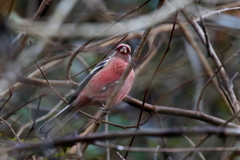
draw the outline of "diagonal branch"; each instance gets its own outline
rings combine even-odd
[[[226,97],[228,99],[233,112],[235,113],[239,111],[240,109],[239,103],[236,97],[235,93],[233,89],[233,85],[226,72],[223,65],[219,59],[217,55],[210,42],[209,43],[209,50],[211,55],[211,59],[212,59],[216,66],[216,67],[220,68],[219,73],[219,79],[222,84],[219,84]],[[203,44],[206,46],[206,41],[203,30],[201,28],[197,22],[191,19],[189,15],[186,13],[185,9],[183,9],[181,10],[186,19],[193,27],[200,38]]]

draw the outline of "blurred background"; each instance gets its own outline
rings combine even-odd
[[[152,25],[152,29],[141,54],[134,67],[136,75],[133,87],[128,95],[141,101],[146,97],[146,103],[173,108],[195,111],[200,111],[206,114],[226,121],[239,110],[233,110],[227,95],[222,90],[226,89],[221,79],[214,74],[219,68],[194,29],[187,21],[181,9],[193,20],[207,31],[208,39],[216,53],[218,59],[222,63],[233,88],[237,100],[240,95],[240,77],[238,73],[240,69],[239,47],[240,39],[240,2],[236,0],[212,0],[188,1],[184,0],[174,1],[148,0],[49,0],[0,0],[0,117],[9,123],[23,143],[41,141],[37,132],[38,128],[66,105],[51,88],[44,77],[42,71],[56,91],[65,99],[69,100],[73,91],[95,65],[107,55],[112,53],[113,48],[119,43],[128,43],[134,51],[141,39],[144,30]],[[156,129],[182,127],[197,127],[214,126],[214,124],[191,117],[171,114],[149,112],[143,111],[141,122],[145,122],[139,129]],[[184,157],[189,152],[161,152],[157,153],[137,151],[128,153],[127,160],[146,159],[187,159],[191,160],[210,159],[238,159],[238,152],[221,152],[213,151],[194,152],[191,156]],[[187,137],[183,136],[173,137],[136,137],[132,145],[133,147],[154,148],[193,148],[205,135]],[[113,107],[107,121],[123,126],[131,125],[136,126],[141,110],[129,104],[125,101]],[[67,122],[55,137],[67,134],[81,127],[90,117],[79,113]],[[0,127],[0,147],[4,148],[19,143],[12,131],[5,122],[1,120]],[[239,141],[212,135],[200,147],[239,147]],[[90,145],[82,158],[86,160],[95,160],[107,159],[106,148]],[[67,154],[67,150],[58,150],[52,155],[41,153],[35,155],[35,159],[46,159],[54,157],[58,159],[75,159],[79,157],[78,153]],[[109,141],[113,144],[129,146],[131,138],[120,138]],[[89,40],[88,45],[79,51],[70,68],[68,66],[71,57],[76,50]],[[25,159],[29,156],[26,152],[19,155],[12,153],[3,156],[14,159]],[[93,116],[100,109],[93,106],[81,110]],[[116,149],[110,149],[110,159],[121,159]],[[108,132],[124,130],[123,128],[109,125]],[[176,24],[170,46],[168,45],[174,21]],[[101,125],[97,132],[104,132],[104,124]],[[127,151],[118,151],[124,157]],[[135,126],[125,130],[136,130]],[[157,68],[162,59],[163,61],[159,69]],[[201,22],[200,17],[204,18],[204,23]],[[232,122],[238,124],[238,119]],[[177,16],[176,20],[176,10],[179,10]],[[73,81],[68,80],[69,75]],[[148,89],[148,95],[144,95]],[[212,80],[207,83],[211,76]],[[202,97],[199,96],[203,90]],[[170,50],[166,52],[168,46]]]

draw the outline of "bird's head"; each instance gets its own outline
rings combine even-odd
[[[131,47],[129,45],[125,44],[120,44],[119,46],[118,44],[117,51],[123,54],[131,54]]]
[[[131,47],[129,45],[125,44],[122,44],[118,45],[118,46],[116,50],[111,57],[118,57],[123,59],[127,62],[129,63],[131,60]]]

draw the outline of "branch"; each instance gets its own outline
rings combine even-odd
[[[234,113],[238,112],[240,109],[239,103],[234,92],[232,83],[231,82],[222,64],[217,55],[210,42],[209,41],[209,45],[210,57],[213,61],[218,69],[219,68],[220,68],[219,73],[219,79],[222,84],[219,84],[227,99],[228,99],[232,109]],[[186,19],[193,27],[196,32],[200,38],[203,44],[206,46],[206,41],[203,30],[201,28],[197,22],[191,19],[184,9],[181,10]]]
[[[58,97],[62,100],[67,104],[69,103],[58,93],[48,80],[46,76],[40,67],[37,63],[35,60],[35,62],[42,74],[45,79],[49,85],[52,90],[58,95]]]
[[[77,87],[79,84],[75,82],[67,80],[50,80],[46,81],[45,79],[41,79],[37,78],[29,77],[21,75],[17,75],[16,80],[18,82],[19,82],[30,85],[34,85],[44,87],[46,87],[50,85],[47,83],[49,82],[52,85],[56,87]]]
[[[181,23],[179,23],[180,30],[184,33],[183,34],[186,38],[186,39],[188,42],[192,47],[195,51],[201,61],[202,64],[204,68],[209,76],[209,77],[213,77],[214,75],[214,73],[212,69],[200,47],[196,41],[193,36],[193,34],[189,28],[187,28],[185,24]],[[213,79],[213,83],[220,95],[226,104],[229,108],[231,110],[229,106],[229,104],[225,96],[220,89],[218,85],[218,83],[216,79]]]
[[[157,112],[161,114],[165,114],[179,116],[191,118],[198,120],[214,125],[219,126],[226,123],[226,121],[216,117],[206,114],[201,112],[188,110],[176,108],[171,107],[159,106],[146,103],[145,102],[144,109],[144,110],[151,113],[153,112]],[[138,100],[128,96],[123,101],[137,108],[141,109],[142,103],[142,102]],[[239,128],[240,126],[237,125],[232,123],[228,123],[227,126],[230,127]]]
[[[103,148],[108,147],[112,149],[116,149],[120,151],[124,151],[139,152],[152,152],[152,153],[156,152],[160,153],[159,152],[165,153],[163,152],[172,152],[170,153],[179,152],[210,152],[214,151],[221,152],[239,152],[240,150],[240,148],[236,147],[213,147],[195,148],[157,148],[141,147],[128,147],[120,145],[116,145],[112,144],[108,145],[103,144],[103,143],[96,142],[94,143],[96,146],[105,147]],[[200,157],[203,158],[205,157]]]
[[[52,139],[50,139],[43,141],[35,143],[26,143],[17,145],[13,147],[6,147],[2,149],[1,148],[0,154],[4,154],[3,153],[12,151],[17,152],[29,150],[27,151],[44,148],[55,146],[64,146],[73,144],[77,142],[92,142],[98,140],[103,140],[120,138],[136,136],[142,136],[157,137],[162,136],[169,137],[173,137],[186,135],[191,136],[196,136],[208,134],[212,134],[217,135],[223,137],[239,137],[240,135],[240,128],[233,128],[235,129],[230,128],[210,127],[196,127],[190,128],[185,127],[181,128],[167,128],[159,130],[150,130],[126,131],[117,131],[108,133],[102,132],[104,133],[94,133],[79,137],[68,136]],[[154,152],[156,152],[156,150],[154,147]],[[195,149],[199,151],[201,151],[196,148]],[[239,147],[238,150],[240,150]]]

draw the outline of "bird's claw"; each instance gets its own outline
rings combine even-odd
[[[109,114],[110,110],[108,110],[110,109],[106,110],[105,107],[100,107],[102,113],[103,112],[105,114]]]

